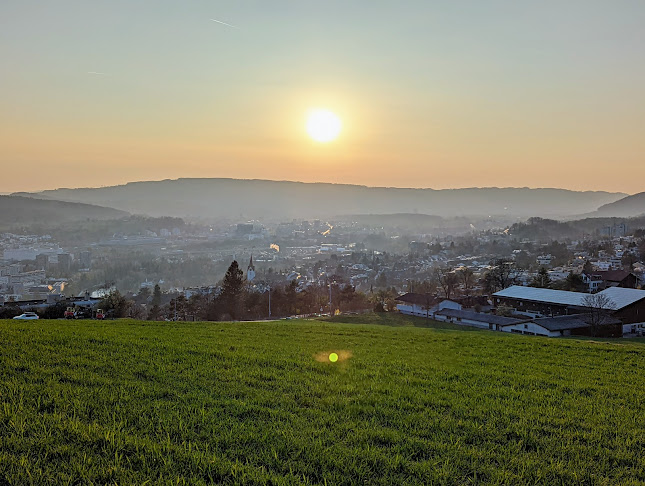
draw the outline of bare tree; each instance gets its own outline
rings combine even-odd
[[[491,261],[491,269],[486,274],[483,279],[483,283],[485,288],[488,293],[493,293],[511,286],[516,283],[520,272],[516,267],[513,261],[509,259],[502,258]]]
[[[437,288],[437,284],[435,280],[431,279],[432,280],[423,280],[422,282],[418,283],[416,287],[423,298],[423,304],[422,308],[426,311],[426,318],[429,318],[429,311],[435,303],[435,296]]]
[[[468,300],[470,299],[475,282],[475,278],[473,270],[467,267],[465,267],[458,271],[458,276],[462,286],[465,295]]]
[[[582,299],[582,303],[586,310],[586,319],[591,329],[592,336],[596,336],[600,327],[608,321],[612,315],[612,311],[616,309],[616,305],[608,296],[601,293],[597,293],[595,294],[588,294]]]
[[[458,278],[456,274],[451,268],[447,267],[435,267],[434,272],[436,279],[442,289],[446,299],[450,299],[452,294],[456,288],[459,282]]]

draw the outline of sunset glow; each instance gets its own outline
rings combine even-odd
[[[309,113],[306,126],[307,132],[312,139],[318,142],[323,143],[330,142],[338,138],[342,128],[342,123],[339,117],[329,110],[319,109],[315,109]]]
[[[122,6],[96,2],[38,3],[7,0],[0,8],[3,20],[3,63],[0,128],[0,194],[71,186],[96,187],[150,179],[219,177],[341,183],[373,186],[450,188],[463,187],[560,187],[577,190],[642,191],[645,109],[642,87],[645,80],[645,3],[629,2],[621,9],[607,1],[583,8],[576,3],[526,3],[512,9],[496,4],[488,8],[473,0],[458,5],[413,0],[409,9],[389,2],[375,4],[368,23],[361,2],[267,2],[251,8],[241,2],[219,2],[218,8],[195,1],[162,9],[148,0]],[[298,21],[277,21],[284,12]],[[110,166],[110,172],[85,169]]]

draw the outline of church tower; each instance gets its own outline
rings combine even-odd
[[[249,265],[247,269],[247,279],[250,283],[254,280],[255,276],[255,268],[253,263],[252,254],[251,256]]]

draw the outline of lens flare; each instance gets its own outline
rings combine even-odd
[[[345,350],[339,350],[333,351],[327,350],[329,351],[323,351],[316,353],[313,357],[317,362],[330,364],[331,363],[342,363],[348,360],[353,356],[351,351]]]

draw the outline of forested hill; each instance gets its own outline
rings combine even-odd
[[[598,209],[598,216],[608,216],[629,217],[645,215],[645,191],[631,196],[629,196],[612,203],[604,205]]]
[[[73,221],[118,219],[129,215],[126,211],[93,205],[53,200],[47,200],[16,196],[0,196],[0,227],[7,228],[18,226],[26,226],[36,224],[44,224],[53,225]]]
[[[41,192],[32,196],[113,207],[133,213],[160,216],[245,219],[268,218],[283,220],[287,218],[324,218],[334,215],[416,213],[437,215],[443,217],[503,215],[513,217],[545,216],[561,217],[592,212],[602,205],[621,199],[626,194],[602,192],[581,192],[559,189],[502,188],[426,189],[371,187],[344,184],[308,183],[281,181],[226,179],[178,179],[172,180],[130,183],[119,186],[77,189],[60,189]]]
[[[625,223],[630,230],[634,230],[645,227],[645,216],[634,218],[589,218],[567,221],[558,221],[550,219],[545,219],[536,217],[530,218],[525,222],[514,223],[509,229],[509,235],[519,240],[524,239],[543,241],[554,239],[579,239],[586,235],[599,235],[601,231],[608,227],[623,223]]]

